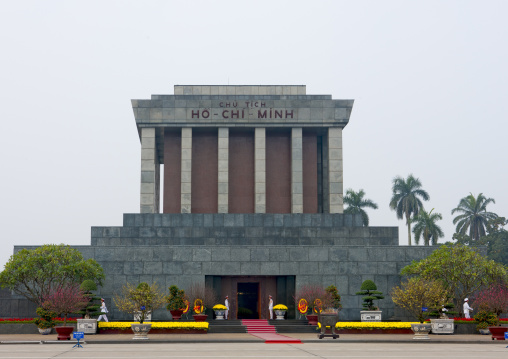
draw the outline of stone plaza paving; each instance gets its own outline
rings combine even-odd
[[[330,340],[319,342],[306,342],[302,344],[266,344],[253,341],[240,343],[228,342],[193,343],[190,339],[187,343],[176,339],[169,342],[151,342],[136,343],[128,342],[113,344],[84,344],[82,348],[73,348],[73,342],[38,345],[10,344],[0,344],[0,359],[31,358],[84,358],[92,358],[96,359],[107,358],[236,358],[353,358],[357,359],[370,358],[478,358],[508,358],[508,349],[504,341],[479,344],[469,342],[467,336],[459,336],[463,343],[447,343],[441,340],[433,340],[426,342],[397,341],[398,336],[382,335],[391,337],[393,342],[376,342],[373,337],[369,342],[360,340],[362,336],[357,336],[356,342],[340,340]],[[216,334],[214,339],[219,339],[222,335]]]

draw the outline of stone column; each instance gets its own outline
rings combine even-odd
[[[292,128],[291,137],[291,213],[303,213],[303,165],[302,142],[302,128]]]
[[[255,128],[255,198],[255,213],[266,213],[266,128]]]
[[[343,213],[343,173],[342,150],[342,128],[334,128],[328,128],[328,173],[329,203],[330,213]]]
[[[141,128],[141,177],[140,200],[140,213],[159,213],[159,197],[160,165],[158,159],[156,145],[155,128]]]
[[[218,131],[218,213],[228,213],[228,184],[229,174],[228,170],[229,162],[229,128],[219,128]]]
[[[182,148],[181,155],[181,213],[191,213],[191,197],[192,155],[192,128],[182,128],[181,143]]]

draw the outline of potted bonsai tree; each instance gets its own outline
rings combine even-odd
[[[448,296],[446,300],[446,304],[438,305],[440,304],[435,304],[432,308],[428,315],[430,319],[432,330],[431,328],[432,334],[453,334],[455,329],[454,321],[453,316],[459,313],[453,311],[454,305],[450,296]],[[453,318],[449,319],[450,314]]]
[[[442,283],[437,281],[431,281],[416,277],[413,277],[402,283],[402,285],[394,288],[391,293],[392,301],[398,306],[408,311],[414,318],[418,320],[419,324],[411,324],[411,328],[415,334],[414,339],[420,339],[429,340],[428,334],[431,329],[431,324],[423,322],[428,316],[428,312],[423,309],[436,304],[441,305],[445,303],[448,294],[446,289]]]
[[[179,320],[181,317],[186,306],[185,299],[186,301],[185,291],[179,288],[175,285],[171,285],[169,288],[169,296],[167,296],[166,301],[167,305],[166,306],[167,310],[169,310],[174,320]]]
[[[130,325],[135,335],[133,339],[139,339],[144,340],[149,339],[147,335],[151,328],[151,323],[144,323],[146,317],[148,313],[153,313],[153,311],[159,308],[164,304],[165,298],[164,294],[162,293],[156,283],[150,285],[144,282],[142,282],[137,286],[127,283],[122,288],[121,294],[115,294],[113,300],[119,310],[134,315],[139,313],[139,323],[134,323]]]
[[[376,284],[371,280],[365,280],[361,286],[361,290],[355,294],[363,296],[363,306],[364,310],[360,312],[361,314],[361,321],[381,321],[382,315],[382,311],[380,311],[378,307],[374,305],[374,300],[379,300],[384,298],[383,293],[377,290]]]
[[[39,333],[43,335],[47,335],[51,333],[52,329],[56,324],[53,319],[57,316],[57,313],[51,311],[43,307],[39,307],[36,309],[36,313],[39,317],[34,320],[34,324],[38,327]]]
[[[91,292],[97,290],[97,286],[94,281],[89,279],[84,281],[80,286],[80,289],[84,292],[84,297],[88,300],[84,307],[76,313],[82,315],[82,318],[77,318],[77,327],[78,331],[82,331],[86,334],[95,334],[97,331],[97,318],[92,318],[101,315],[100,306],[100,297],[99,297]]]
[[[43,307],[53,312],[58,313],[64,316],[64,321],[63,326],[55,326],[55,329],[58,334],[57,340],[70,340],[70,336],[74,329],[74,326],[67,326],[67,317],[70,313],[74,313],[82,308],[87,302],[87,300],[84,295],[79,286],[70,284],[57,287],[51,294],[46,297],[44,302]]]
[[[330,308],[334,309],[338,313],[342,307],[341,300],[341,296],[339,295],[337,287],[333,285],[330,285],[325,289],[327,293],[329,293],[331,301],[330,306]]]
[[[487,307],[483,306],[480,306],[479,310],[474,316],[475,321],[478,323],[476,328],[480,333],[485,335],[490,334],[489,328],[498,326],[499,322],[498,318],[495,313],[489,311]]]

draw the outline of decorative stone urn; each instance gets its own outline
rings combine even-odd
[[[274,310],[274,312],[276,315],[276,320],[284,320],[284,315],[285,317],[286,310]]]
[[[429,323],[413,323],[412,325],[411,323],[411,328],[413,331],[415,335],[413,338],[415,340],[428,340],[430,339],[428,335],[431,329],[431,324]]]
[[[454,320],[452,319],[431,319],[431,326],[432,334],[454,334]]]
[[[332,337],[334,340],[340,336],[335,332],[337,321],[338,323],[339,316],[337,312],[321,312],[319,315],[319,322],[321,326],[320,334],[319,332],[318,336],[319,340],[325,337]]]
[[[361,321],[364,322],[368,322],[381,321],[382,319],[382,311],[360,311],[361,317]]]
[[[148,333],[151,329],[152,324],[150,323],[137,324],[133,323],[134,324],[131,324],[132,331],[134,332],[134,336],[133,339],[138,340],[148,340],[148,336],[147,335]]]
[[[85,334],[96,334],[97,332],[97,319],[79,319],[78,317],[77,322],[77,331],[83,332]]]
[[[134,314],[133,321],[136,322],[140,322],[141,314],[141,312],[137,312],[135,313]],[[145,315],[144,322],[151,322],[151,316],[152,316],[151,312],[146,312]]]
[[[224,316],[225,312],[224,310],[214,310],[216,316],[216,320],[224,320]]]

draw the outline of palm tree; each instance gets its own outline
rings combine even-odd
[[[364,199],[365,193],[363,189],[361,189],[357,192],[351,189],[348,189],[344,198],[344,203],[348,205],[348,206],[344,211],[345,214],[360,214],[362,217],[362,221],[364,226],[369,226],[369,218],[366,212],[363,208],[367,207],[370,208],[377,209],[378,205],[370,199]]]
[[[408,228],[408,244],[411,245],[411,221],[412,217],[417,216],[420,210],[423,209],[423,205],[419,197],[426,201],[430,198],[427,192],[421,188],[421,183],[419,179],[410,174],[406,180],[398,176],[393,179],[392,196],[390,203],[390,208],[396,211],[397,217],[399,219],[403,219],[405,217]]]
[[[490,203],[495,203],[495,200],[491,198],[486,198],[481,192],[476,199],[470,192],[470,195],[461,199],[458,206],[452,210],[452,214],[457,212],[462,213],[453,219],[453,224],[457,224],[456,228],[456,232],[464,235],[469,228],[469,236],[473,241],[477,241],[482,237],[486,235],[486,227],[488,220],[494,219],[498,217],[498,215],[494,213],[486,211],[486,206]]]
[[[432,213],[434,209],[427,213],[423,208],[422,208],[417,216],[413,217],[412,223],[415,223],[413,230],[415,237],[415,243],[419,244],[420,237],[423,236],[424,241],[424,245],[429,246],[431,242],[433,245],[437,245],[438,239],[444,237],[444,234],[440,226],[435,223],[439,220],[442,220],[442,215],[438,213]]]

